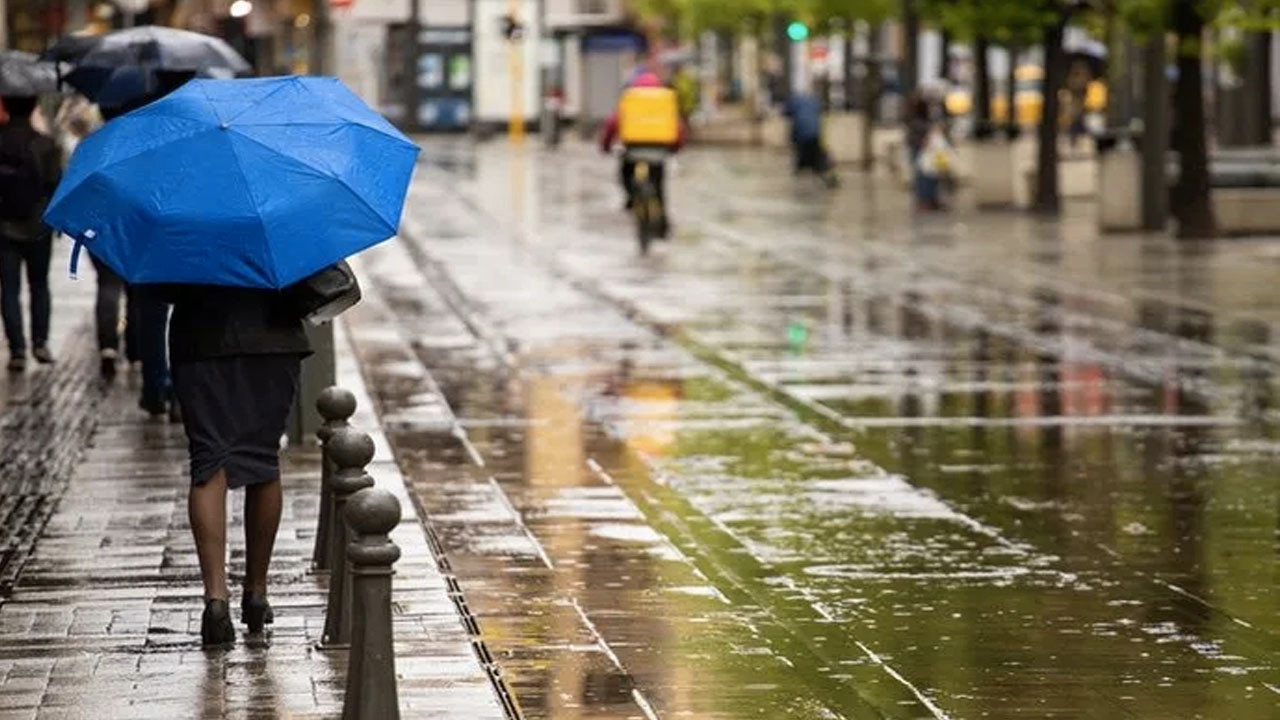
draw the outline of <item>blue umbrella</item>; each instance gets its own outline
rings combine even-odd
[[[46,212],[45,221],[76,241],[72,272],[81,245],[131,283],[184,283],[281,289],[396,234],[419,148],[333,78],[291,77],[237,80],[194,80],[162,99],[116,119],[80,144]]]

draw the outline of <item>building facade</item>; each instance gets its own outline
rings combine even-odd
[[[357,1],[348,9],[332,14],[336,72],[369,103],[409,129],[435,131],[495,128],[506,125],[514,116],[531,125],[539,120],[547,94],[554,92],[563,98],[564,114],[569,118],[603,119],[644,42],[628,28],[623,0],[420,0],[417,10],[418,34],[412,37],[413,7],[408,0]],[[514,7],[515,29],[509,20]]]

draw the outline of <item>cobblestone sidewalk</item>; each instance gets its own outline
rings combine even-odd
[[[346,655],[315,650],[323,625],[326,583],[308,572],[319,493],[318,453],[308,448],[287,451],[283,465],[286,505],[272,570],[272,598],[277,617],[270,643],[250,646],[242,638],[233,651],[205,653],[198,645],[202,590],[186,517],[185,441],[180,427],[146,420],[136,409],[135,391],[118,384],[100,401],[100,423],[9,598],[0,609],[0,720],[43,718],[327,718],[340,716],[345,674]],[[353,423],[374,435],[379,451],[370,470],[379,484],[401,497],[406,519],[392,536],[404,551],[394,583],[396,649],[403,715],[414,718],[502,718],[502,713],[456,613],[401,478],[380,431],[356,366],[340,341],[340,383],[356,392],[362,406]],[[233,494],[230,531],[232,586],[238,586],[243,560],[240,494]]]
[[[92,317],[95,284],[92,278],[74,283],[63,270],[68,254],[64,244],[59,244],[50,277],[55,307],[50,344],[60,362],[49,367],[32,364],[25,374],[0,373],[0,602],[8,593],[18,573],[29,556],[40,530],[49,518],[75,468],[76,461],[96,425],[96,406],[101,394],[98,388]]]

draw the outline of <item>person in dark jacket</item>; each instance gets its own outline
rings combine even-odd
[[[142,367],[142,390],[138,406],[154,418],[167,414],[175,422],[179,417],[179,404],[172,397],[170,369],[165,346],[169,306],[152,293],[128,287],[121,278],[102,263],[95,261],[98,277],[98,290],[96,310],[100,356],[100,369],[103,377],[109,379],[114,376],[119,349],[118,327],[120,299],[123,293],[127,300],[125,348],[130,361],[139,360]],[[144,106],[169,94],[194,77],[194,72],[157,71],[153,91],[121,106],[102,108],[102,115],[108,121]]]
[[[933,113],[928,99],[917,90],[908,100],[906,120],[906,143],[907,157],[911,181],[912,192],[918,208],[928,210],[936,200],[936,184],[920,170],[921,154],[926,146],[933,123]]]
[[[42,222],[42,215],[61,178],[61,152],[53,139],[34,129],[31,121],[38,101],[35,97],[7,96],[1,99],[9,119],[0,129],[0,220],[0,309],[10,353],[9,372],[22,372],[26,369],[27,341],[24,331],[20,295],[24,265],[30,301],[32,356],[43,365],[55,362],[48,346],[51,311],[51,299],[48,280],[52,251],[52,231]]]
[[[837,180],[821,138],[821,123],[822,111],[821,104],[817,97],[811,93],[797,93],[788,102],[785,108],[785,113],[791,120],[791,137],[794,161],[794,172],[798,174],[805,170],[810,170],[833,186]]]
[[[123,297],[128,303],[125,310],[125,352],[129,363],[142,361],[136,305],[124,280],[108,266],[96,258],[91,257],[97,276],[95,319],[100,359],[100,373],[107,380],[115,376],[121,346],[120,327],[121,302]],[[128,107],[105,107],[100,109],[104,120],[109,121],[128,112]],[[152,391],[144,385],[144,394],[151,395],[159,391]],[[167,386],[167,379],[163,384]]]
[[[191,483],[189,515],[204,584],[206,604],[202,625],[202,640],[207,647],[233,643],[235,635],[229,612],[226,565],[226,497],[228,489],[245,488],[244,520],[246,547],[246,566],[240,618],[254,634],[274,619],[267,597],[267,575],[282,509],[278,453],[286,422],[298,391],[301,361],[311,350],[299,313],[285,294],[275,291],[203,286],[140,286],[173,303],[169,340],[174,394],[182,409],[182,419],[188,439]]]
[[[124,280],[109,267],[92,255],[91,260],[97,275],[97,284],[95,306],[95,318],[100,360],[100,374],[108,380],[115,376],[120,355],[121,342],[120,323],[120,313],[121,297],[128,298],[128,288]],[[141,361],[141,355],[138,350],[137,323],[126,321],[123,341],[126,359],[130,363]]]

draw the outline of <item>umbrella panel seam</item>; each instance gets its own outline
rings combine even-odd
[[[69,186],[63,197],[68,196],[82,185],[90,178],[99,174],[104,170],[111,166],[128,162],[149,153],[166,148],[175,143],[187,140],[203,132],[210,132],[218,128],[205,125],[190,132],[186,132],[170,139],[159,145],[153,146],[119,158],[112,159],[109,165],[105,165],[81,179],[73,185]]]
[[[281,92],[288,87],[295,87],[300,84],[296,80],[292,83],[288,84],[282,84],[243,109],[233,117],[223,120],[224,125],[228,126],[250,111]],[[207,99],[208,97],[207,91],[202,88]],[[212,99],[209,104],[213,104]]]
[[[392,230],[392,234],[396,234],[400,229],[376,209],[346,181],[331,170],[316,167],[306,161],[291,155],[287,155],[255,137],[248,136],[241,132],[236,131],[236,135],[265,148],[284,159],[290,160],[306,169],[315,170],[320,176],[338,183],[345,190],[377,218],[388,225]],[[227,128],[235,132],[237,128]]]
[[[235,158],[234,165],[241,178],[250,200],[254,215],[257,220],[262,233],[262,239],[266,254],[272,264],[269,270],[273,286],[279,287],[278,261],[270,237],[265,220],[263,219],[259,202],[244,170],[243,162],[234,142],[227,135],[226,140],[227,144]]]
[[[391,232],[390,237],[398,233],[398,223],[386,217],[369,203],[360,193],[336,173],[326,169],[318,167],[299,158],[284,154],[277,149],[232,127],[227,130],[235,131],[236,135],[263,147],[273,153],[319,173],[323,177],[333,180],[343,187],[346,191],[363,205],[377,218],[385,223]],[[358,124],[354,123],[343,123],[347,127],[361,128],[374,132],[379,132]],[[408,144],[414,149],[420,151],[418,145]]]

